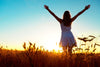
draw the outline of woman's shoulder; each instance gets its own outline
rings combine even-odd
[[[63,21],[63,19],[60,19],[59,21],[60,25]]]

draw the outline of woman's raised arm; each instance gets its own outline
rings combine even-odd
[[[47,5],[44,5],[44,7],[47,11],[48,10],[49,13],[56,18],[56,20],[60,22],[61,24],[62,20],[58,17],[51,11]]]
[[[86,5],[88,6],[85,6],[85,8],[72,18],[72,22],[80,15],[88,9],[90,8],[90,5]]]

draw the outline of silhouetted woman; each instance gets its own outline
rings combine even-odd
[[[73,21],[80,15],[88,9],[90,8],[90,5],[86,6],[83,10],[78,13],[78,14],[71,18],[71,15],[69,11],[65,11],[63,15],[63,19],[61,19],[54,14],[49,8],[47,5],[44,5],[45,9],[47,9],[51,15],[53,15],[55,18],[60,24],[62,32],[61,37],[60,44],[63,48],[64,52],[68,47],[68,52],[71,52],[72,51],[72,47],[75,46],[76,46],[76,41],[71,31],[71,26]]]

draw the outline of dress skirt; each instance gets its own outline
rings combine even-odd
[[[70,31],[62,32],[60,43],[60,45],[63,47],[76,45],[76,41],[71,31],[69,30]]]

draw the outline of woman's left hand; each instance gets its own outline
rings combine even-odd
[[[45,10],[46,9],[48,9],[50,8],[46,5],[44,5]]]

